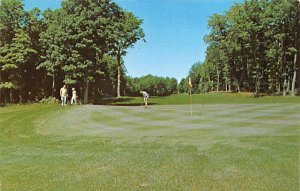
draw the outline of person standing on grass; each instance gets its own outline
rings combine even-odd
[[[77,103],[77,97],[75,88],[72,88],[72,92],[71,105],[74,105],[72,104],[76,105]]]
[[[66,106],[66,103],[68,94],[67,89],[65,84],[60,90],[60,94],[62,103],[62,106]]]
[[[149,94],[145,91],[141,91],[139,92],[143,95],[145,107],[147,107],[148,97],[149,99]]]

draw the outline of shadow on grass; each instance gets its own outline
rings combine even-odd
[[[99,105],[105,105],[122,106],[141,106],[145,104],[143,102],[139,102],[133,98],[103,98],[99,100],[94,104]],[[157,103],[148,103],[148,105],[154,105]]]

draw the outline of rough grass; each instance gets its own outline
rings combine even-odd
[[[300,120],[299,110],[300,103],[280,103],[231,104],[194,104],[192,117],[189,105],[152,105],[147,109],[141,106],[92,106],[62,107],[58,105],[38,105],[12,106],[0,108],[0,143],[1,147],[0,164],[0,174],[1,190],[180,190],[299,190]],[[161,104],[168,100],[160,100]]]

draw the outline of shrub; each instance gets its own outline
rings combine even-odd
[[[51,97],[45,98],[41,99],[43,100],[38,101],[43,104],[52,104],[59,103],[59,100],[57,98],[53,97],[49,96]]]

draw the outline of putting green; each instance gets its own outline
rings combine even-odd
[[[151,106],[147,108],[140,106],[127,107],[125,106],[105,106],[89,105],[63,110],[58,113],[51,114],[47,117],[43,116],[43,123],[37,123],[37,132],[46,135],[54,135],[77,136],[83,135],[90,136],[120,137],[124,136],[129,137],[141,137],[148,136],[152,137],[184,135],[189,135],[191,139],[198,139],[198,136],[286,136],[293,135],[300,132],[296,125],[300,123],[299,112],[300,104],[233,104],[235,105],[221,104],[215,105],[209,104],[197,105],[193,105],[192,110],[189,105]]]

